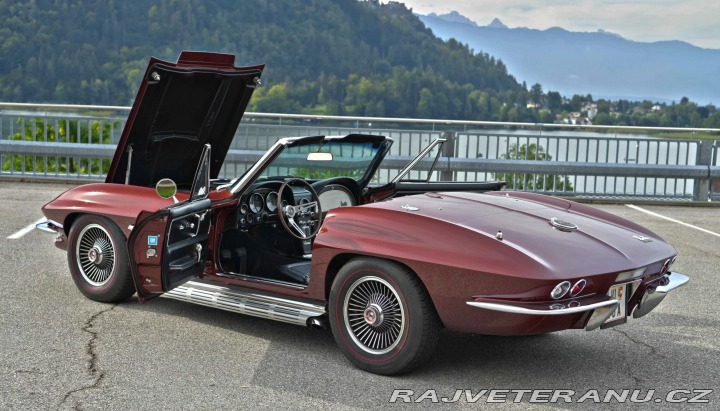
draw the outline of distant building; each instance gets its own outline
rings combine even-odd
[[[571,112],[569,118],[565,118],[561,121],[566,124],[579,125],[591,125],[593,124],[590,118],[581,116],[581,113],[577,112]]]
[[[598,111],[596,103],[587,103],[582,107],[581,111],[586,112],[589,119],[594,119],[597,114]]]

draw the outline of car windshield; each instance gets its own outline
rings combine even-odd
[[[334,177],[345,176],[359,181],[365,178],[381,147],[381,143],[336,141],[327,141],[320,143],[305,144],[285,148],[281,154],[271,162],[259,178],[272,179],[278,177],[284,178],[290,176],[313,180],[320,180]]]

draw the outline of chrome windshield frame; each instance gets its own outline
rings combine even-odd
[[[259,177],[267,166],[284,151],[285,147],[294,142],[303,138],[304,137],[297,137],[293,138],[281,138],[245,173],[234,183],[229,187],[228,191],[233,194],[240,192],[242,192]]]
[[[411,171],[413,167],[419,163],[424,157],[430,153],[435,146],[439,145],[441,146],[436,155],[434,161],[428,174],[427,182],[430,178],[439,159],[442,151],[442,145],[448,140],[443,138],[437,138],[432,142],[423,150],[406,166],[389,182],[392,183],[397,183]]]
[[[235,181],[226,186],[228,191],[233,194],[242,193],[259,178],[267,167],[288,147],[305,141],[312,142],[320,139],[326,141],[341,140],[359,136],[355,134],[351,134],[346,136],[311,136],[280,138],[251,168]],[[392,138],[383,136],[367,135],[368,137],[377,138],[381,138],[384,143],[384,149],[377,153],[374,159],[368,167],[372,172],[371,174],[375,173],[380,164],[389,151],[391,145],[393,141]],[[369,180],[373,175],[366,176]]]

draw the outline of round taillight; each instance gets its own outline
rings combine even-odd
[[[661,276],[667,273],[674,260],[673,259],[669,259],[665,261],[660,271],[660,274]]]
[[[551,295],[552,299],[557,299],[561,298],[566,295],[569,290],[571,285],[569,281],[565,281],[560,283],[552,290]]]
[[[573,297],[578,295],[584,289],[586,284],[586,280],[584,279],[580,279],[582,280],[577,281],[570,290],[570,296]]]

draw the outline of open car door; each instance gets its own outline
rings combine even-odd
[[[191,278],[201,275],[205,268],[208,257],[209,234],[211,226],[211,201],[208,197],[210,161],[210,145],[205,145],[192,186],[189,199],[156,211],[144,211],[139,214],[128,241],[128,254],[139,300],[145,302],[184,283]],[[167,197],[175,195],[174,183],[170,180],[161,181],[158,186],[158,194],[162,196],[162,183],[170,183],[173,188]]]

